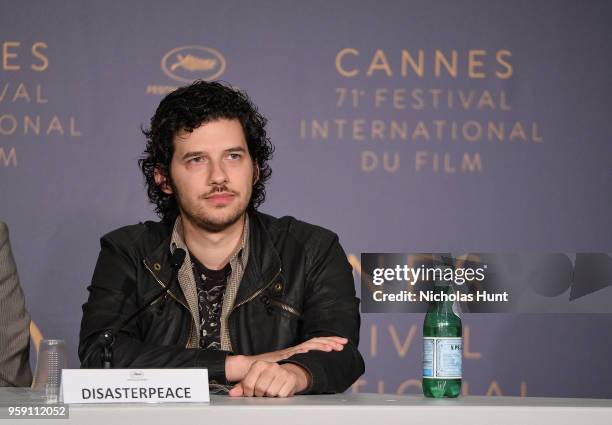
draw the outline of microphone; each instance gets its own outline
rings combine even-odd
[[[168,285],[156,293],[144,302],[142,306],[135,311],[127,318],[116,325],[104,331],[101,336],[100,340],[103,346],[103,350],[101,354],[102,365],[104,369],[109,369],[113,368],[113,354],[112,347],[116,339],[115,335],[121,331],[147,308],[160,298],[168,293],[173,286],[174,282],[177,278],[178,272],[183,263],[186,256],[186,251],[178,247],[173,253],[170,262],[173,270],[172,277]]]
[[[171,258],[171,266],[172,266],[174,270],[178,271],[182,265],[186,256],[186,252],[184,249],[180,248],[176,248]]]

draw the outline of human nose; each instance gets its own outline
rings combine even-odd
[[[211,161],[210,184],[215,185],[219,185],[224,184],[228,182],[228,177],[224,165],[222,161],[217,162],[215,161]]]

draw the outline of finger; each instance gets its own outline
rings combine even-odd
[[[234,386],[234,387],[230,389],[229,394],[230,396],[235,397],[242,397],[244,392],[241,383],[239,383]]]
[[[258,380],[260,375],[265,367],[268,363],[263,361],[256,361],[251,367],[245,377],[241,382],[243,390],[243,396],[248,397],[252,397],[254,394],[255,385]]]
[[[285,379],[280,375],[276,375],[274,379],[268,388],[265,395],[269,397],[276,397],[279,393],[282,387],[285,383]]]
[[[317,337],[310,339],[313,340],[317,340],[324,341],[328,340],[342,344],[346,344],[348,341],[348,339],[343,337],[331,336],[325,336],[323,337]]]
[[[308,348],[309,350],[330,351],[335,350],[339,351],[343,349],[344,345],[338,344],[327,342],[328,343],[312,341],[306,341],[308,342],[304,343],[304,348]]]
[[[321,343],[330,345],[335,348],[342,349],[346,343],[345,342],[341,342],[340,343],[338,339],[324,338],[316,338],[308,341],[306,342],[308,343],[312,342],[315,343]]]
[[[325,344],[329,346],[334,350],[338,351],[342,351],[344,349],[344,345],[339,343],[331,342],[326,342]]]
[[[296,382],[295,378],[291,379],[287,379],[282,386],[278,393],[278,397],[282,397],[283,398],[291,396],[295,393]]]
[[[325,351],[331,351],[332,347],[328,345],[322,343],[314,342],[307,342],[302,344],[302,349],[312,350]]]
[[[260,374],[258,379],[255,383],[254,388],[254,396],[261,397],[265,395],[268,389],[274,380],[276,376],[274,372],[270,370],[270,367]]]

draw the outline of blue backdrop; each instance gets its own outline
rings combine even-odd
[[[431,252],[612,251],[611,83],[609,79],[612,6],[606,1],[335,1],[294,1],[58,2],[5,0],[0,6],[0,218],[8,223],[29,310],[45,337],[65,338],[69,345],[71,366],[78,366],[76,350],[82,305],[98,252],[98,237],[117,227],[153,217],[136,163],[145,145],[139,126],[146,125],[163,94],[196,78],[220,78],[246,90],[270,120],[270,134],[276,147],[272,181],[262,210],[277,216],[286,214],[336,230],[358,274],[360,252]],[[611,317],[603,315],[468,315],[463,318],[467,333],[464,368],[467,393],[542,396],[610,397]],[[422,315],[363,315],[361,348],[368,369],[353,391],[419,393]]]

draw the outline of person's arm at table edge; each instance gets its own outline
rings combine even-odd
[[[304,306],[303,339],[333,335],[347,338],[348,342],[341,351],[326,352],[320,351],[312,351],[298,354],[279,362],[279,364],[290,363],[296,364],[308,372],[312,381],[303,394],[332,393],[344,392],[365,372],[364,360],[358,350],[360,321],[359,310],[359,301],[355,294],[352,268],[335,234],[327,231],[325,237],[318,243],[323,247],[311,261],[311,265],[307,274],[307,292]]]

